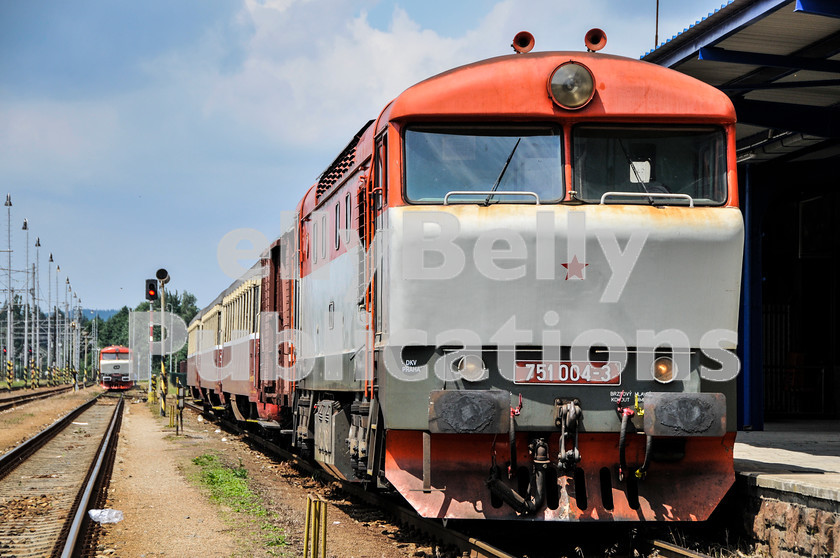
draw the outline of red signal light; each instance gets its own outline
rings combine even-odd
[[[150,301],[158,299],[158,281],[155,279],[146,279],[146,299]]]

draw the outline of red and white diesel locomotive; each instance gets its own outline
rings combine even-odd
[[[122,346],[109,346],[101,349],[99,358],[100,382],[101,387],[109,391],[124,391],[129,389],[134,386],[134,381],[130,377],[130,368],[131,352],[129,348]]]
[[[734,481],[736,347],[743,232],[736,178],[734,109],[725,94],[692,78],[655,65],[596,52],[606,39],[597,29],[587,35],[588,52],[530,52],[534,38],[523,32],[514,39],[516,54],[481,61],[434,76],[404,91],[361,129],[298,204],[294,223],[253,269],[203,310],[189,326],[188,385],[205,404],[273,431],[338,477],[398,491],[423,517],[547,520],[705,520]]]

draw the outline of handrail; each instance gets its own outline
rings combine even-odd
[[[689,207],[694,207],[694,200],[690,195],[682,193],[650,193],[628,192],[609,191],[604,193],[601,197],[600,204],[605,204],[605,199],[609,196],[638,197],[641,198],[676,198],[687,199],[689,202]]]
[[[475,195],[486,196],[509,195],[507,196],[516,195],[520,195],[533,196],[535,199],[535,204],[540,206],[540,200],[537,193],[528,191],[450,191],[445,196],[443,201],[444,205],[449,205],[449,197],[453,195]]]

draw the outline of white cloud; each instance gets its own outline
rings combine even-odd
[[[260,3],[249,0],[238,17],[239,24],[253,29],[242,49],[242,62],[232,71],[206,64],[208,50],[214,43],[208,42],[205,49],[176,55],[163,64],[155,62],[156,72],[165,72],[173,79],[194,92],[206,117],[229,119],[243,129],[281,144],[316,148],[342,145],[361,124],[377,115],[387,102],[414,83],[456,66],[484,58],[513,53],[509,46],[516,31],[529,30],[536,36],[536,50],[583,50],[583,34],[595,25],[605,29],[610,39],[605,52],[639,56],[653,41],[653,14],[630,7],[616,8],[615,1],[591,0],[583,4],[576,0],[503,0],[476,20],[457,37],[445,37],[430,29],[421,27],[411,16],[409,9],[396,6],[386,30],[373,27],[364,12],[355,12],[349,2],[314,2],[287,0]],[[191,57],[200,55],[204,65]]]
[[[246,50],[246,58],[238,72],[215,75],[215,83],[205,99],[204,112],[223,114],[286,144],[316,144],[339,130],[342,136],[351,133],[366,120],[375,117],[388,101],[413,83],[449,67],[451,60],[464,50],[466,41],[443,38],[433,31],[421,29],[402,9],[396,9],[388,31],[372,28],[364,14],[351,17],[330,17],[321,23],[317,35],[299,45],[289,41],[289,34],[295,35],[294,23],[273,12],[267,15],[264,5],[252,11],[255,33]],[[280,50],[271,38],[286,37],[281,41],[287,48]]]

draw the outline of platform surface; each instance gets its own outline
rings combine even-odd
[[[734,452],[736,474],[747,477],[750,483],[756,486],[840,503],[840,420],[826,421],[806,421],[766,423],[764,431],[748,431],[738,432]]]

